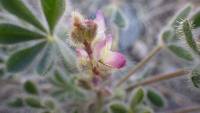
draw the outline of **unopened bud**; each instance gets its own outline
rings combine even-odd
[[[73,27],[72,25],[71,37],[75,43],[80,43],[89,42],[93,41],[93,40],[96,36],[97,28],[97,24],[92,20],[87,20],[83,18],[84,17],[79,14],[81,13],[74,12],[72,16],[72,23]]]
[[[72,22],[74,26],[79,26],[82,22],[84,19],[84,17],[78,12],[73,12],[72,15]]]
[[[94,40],[93,39],[96,37],[97,29],[97,24],[92,20],[86,20],[85,23],[85,36],[87,39],[86,40],[90,42]]]

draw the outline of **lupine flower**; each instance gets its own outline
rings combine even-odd
[[[110,35],[105,36],[105,22],[103,16],[101,12],[97,12],[96,17],[96,19],[92,20],[88,20],[92,23],[96,24],[97,26],[97,32],[95,37],[91,44],[92,54],[93,59],[96,63],[100,63],[106,66],[113,68],[121,68],[125,65],[126,61],[124,56],[120,53],[119,52],[115,52],[111,51],[112,40],[112,36]],[[83,62],[87,62],[89,60],[89,56],[85,49],[83,48],[78,48],[77,51],[78,56],[82,63]]]

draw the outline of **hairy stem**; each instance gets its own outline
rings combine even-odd
[[[182,76],[189,73],[191,71],[189,71],[185,69],[179,69],[173,72],[163,74],[159,74],[148,78],[147,79],[137,83],[131,86],[130,86],[126,89],[128,93],[129,92],[133,90],[133,89],[139,86],[143,86],[151,84],[165,80],[166,80],[177,77]]]
[[[85,41],[84,43],[85,49],[89,56],[90,62],[91,68],[92,66],[92,71],[94,75],[99,75],[100,73],[97,68],[97,67],[94,66],[92,60],[93,62],[93,58],[92,54],[93,52],[91,47],[91,43],[89,43]]]
[[[161,45],[157,45],[144,59],[140,62],[132,69],[128,72],[128,74],[117,83],[116,87],[118,87],[128,80],[131,76],[144,66],[145,64],[149,62],[152,57],[153,59],[153,55],[154,56],[160,51],[163,46]]]
[[[200,106],[190,106],[192,107],[182,108],[184,109],[180,109],[173,111],[167,113],[188,113],[200,111]]]
[[[96,103],[98,103],[97,108],[97,113],[101,113],[103,108],[103,101],[104,101],[102,93],[101,95],[100,93],[97,97],[98,102]]]

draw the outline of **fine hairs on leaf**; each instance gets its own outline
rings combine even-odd
[[[194,29],[196,29],[200,27],[200,10],[199,10],[195,13],[194,13],[190,20],[192,23]]]
[[[184,36],[186,41],[189,46],[194,52],[195,53],[199,55],[200,55],[200,51],[196,43],[196,41],[193,36],[192,31],[192,27],[189,21],[187,20],[185,20],[182,24],[182,28]]]
[[[192,82],[194,86],[194,87],[199,88],[200,88],[200,65],[198,65],[195,67],[194,68],[191,73],[190,77]]]
[[[188,5],[184,5],[186,6],[175,15],[177,16],[173,16],[176,18],[172,19],[172,23],[171,21],[172,24],[171,24],[173,28],[177,29],[176,28],[181,24],[181,22],[187,18],[189,14],[192,9],[192,5],[190,4],[186,4]]]
[[[183,59],[187,61],[193,61],[193,59],[194,59],[192,54],[187,50],[184,48],[180,46],[172,45],[173,44],[169,45],[168,44],[168,49],[178,57]]]

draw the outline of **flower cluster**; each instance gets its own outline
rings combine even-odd
[[[121,68],[125,65],[126,61],[124,56],[120,53],[111,51],[112,40],[112,36],[110,34],[108,35],[105,34],[105,23],[104,18],[101,12],[99,11],[98,11],[94,20],[90,19],[84,19],[84,17],[78,13],[77,12],[73,14],[72,19],[72,26],[71,37],[74,42],[82,45],[84,45],[76,49],[78,58],[81,65],[87,65],[91,71],[94,76],[98,76],[102,77],[104,74],[104,72],[106,72],[112,69],[117,69]]]

